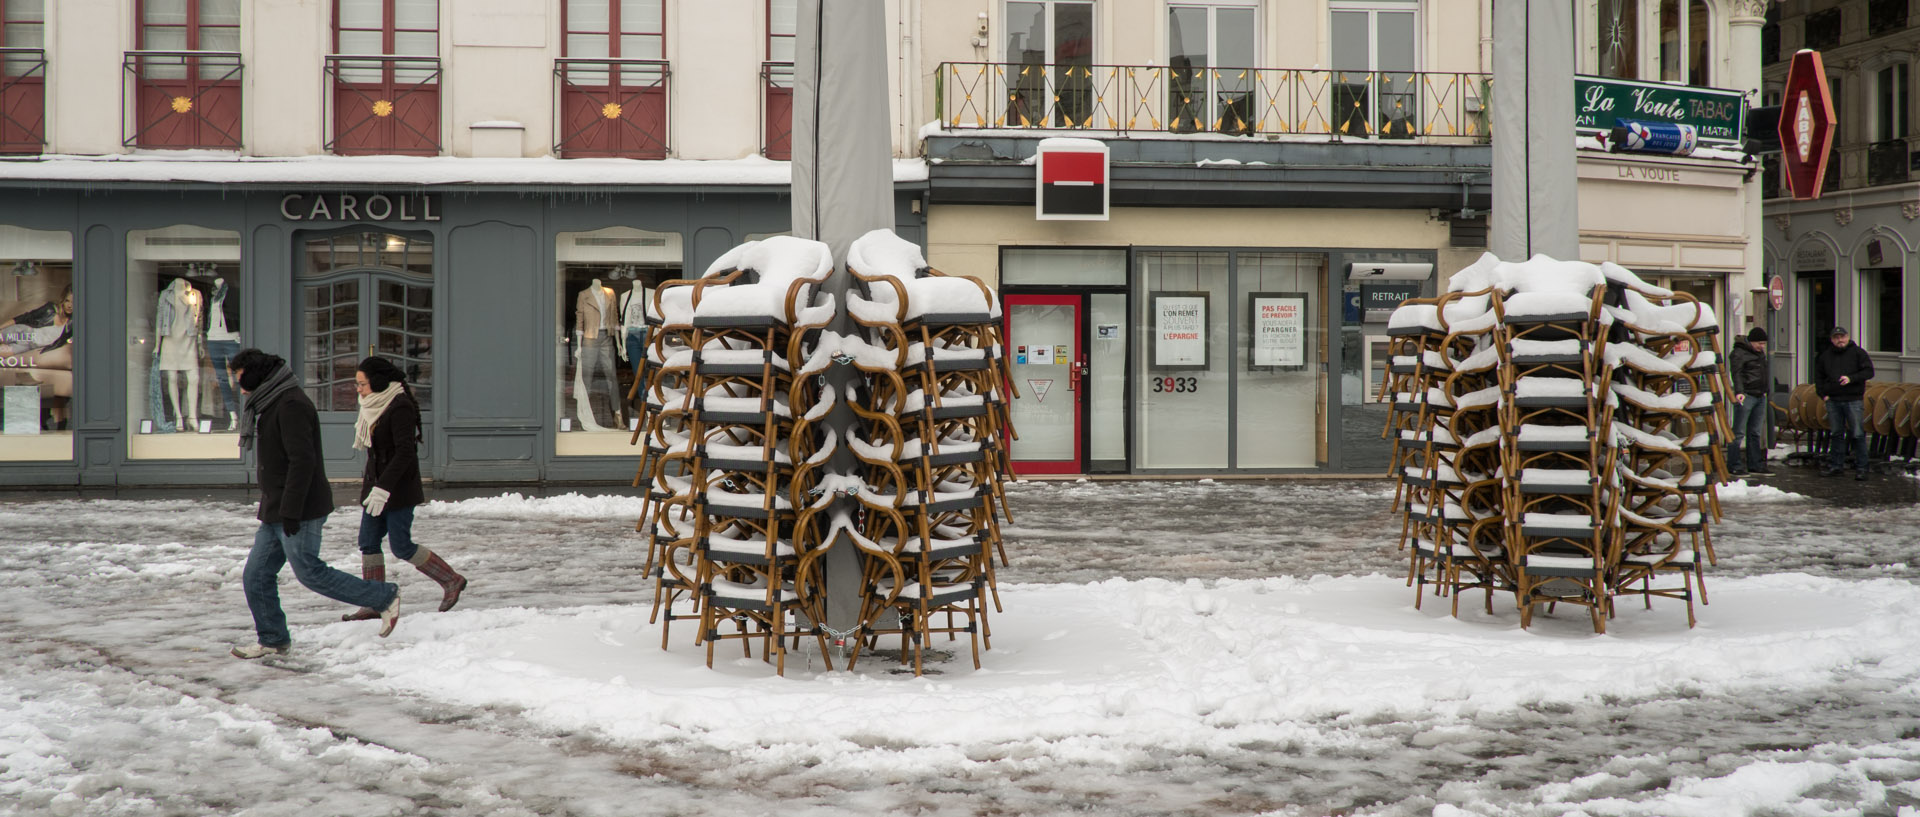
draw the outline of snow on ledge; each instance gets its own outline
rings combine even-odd
[[[792,163],[755,156],[735,160],[499,158],[356,156],[246,157],[227,151],[168,151],[162,154],[146,153],[89,156],[48,154],[36,159],[0,161],[0,181],[199,183],[229,184],[506,185],[791,185]],[[919,182],[928,179],[927,163],[920,159],[893,159],[894,182]]]

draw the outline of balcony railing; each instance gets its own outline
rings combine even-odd
[[[45,78],[47,63],[44,50],[35,48],[0,48],[0,153],[39,153],[44,151],[45,101]]]
[[[330,130],[324,143],[327,150],[340,155],[438,155],[441,151],[441,65],[438,57],[371,55],[328,55],[325,59],[325,80],[328,93]]]
[[[794,81],[794,64],[790,62],[763,62],[761,70],[763,91],[762,100],[763,143],[762,154],[770,159],[785,161],[792,158],[792,125]]]
[[[554,75],[557,84],[554,152],[563,158],[614,157],[663,160],[668,154],[668,81],[672,70],[665,60],[563,58],[555,60]]]
[[[1904,138],[1873,143],[1868,146],[1866,166],[1867,174],[1867,184],[1871,186],[1906,182],[1909,177],[1909,147]]]
[[[1483,74],[1414,72],[1368,72],[1254,68],[1173,68],[1165,66],[1057,65],[1005,63],[942,63],[935,80],[936,103],[943,126],[952,129],[1029,129],[1115,131],[1210,132],[1246,136],[1314,135],[1335,138],[1488,140],[1490,133],[1483,106],[1490,78]]]
[[[132,115],[123,132],[123,145],[136,148],[237,150],[242,147],[243,102],[242,83],[243,64],[239,52],[199,51],[131,51],[124,54],[123,67],[132,95]]]

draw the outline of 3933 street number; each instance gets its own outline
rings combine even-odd
[[[1151,391],[1157,393],[1198,393],[1198,377],[1158,377],[1152,379]]]

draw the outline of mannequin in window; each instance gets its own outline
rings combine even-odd
[[[619,317],[616,313],[614,291],[595,278],[576,297],[575,350],[576,357],[574,390],[576,413],[583,429],[591,431],[618,430],[617,373],[615,369],[615,350],[621,330]]]
[[[198,416],[200,379],[199,365],[202,336],[200,329],[202,294],[183,278],[176,278],[159,294],[156,305],[156,367],[160,373],[162,393],[175,420],[177,431],[192,431]]]
[[[644,402],[645,383],[640,382],[647,354],[646,344],[645,303],[647,296],[647,289],[641,281],[636,279],[629,290],[620,296],[620,305],[623,327],[621,350],[623,359],[627,361],[637,385],[633,391],[633,400],[626,407],[630,417],[638,416],[638,406]]]
[[[217,381],[226,421],[226,429],[236,429],[238,405],[227,367],[228,363],[241,349],[240,297],[230,285],[226,275],[218,277],[203,309],[202,324],[205,328],[206,349]]]

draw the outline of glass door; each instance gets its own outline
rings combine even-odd
[[[1010,375],[1020,396],[1010,402],[1011,421],[1018,438],[1011,441],[1011,465],[1016,474],[1042,474],[1081,473],[1086,360],[1080,339],[1084,337],[1081,295],[1008,295],[1004,297],[1005,332],[1011,355]]]
[[[423,426],[428,423],[434,394],[432,245],[429,239],[380,233],[345,234],[309,241],[298,286],[300,359],[294,362],[302,383],[319,412],[329,467],[352,460],[351,438],[358,407],[353,377],[360,360],[374,354],[391,360],[404,371],[421,410]]]

